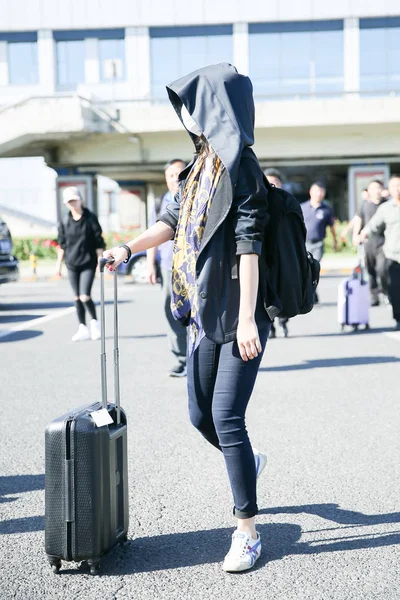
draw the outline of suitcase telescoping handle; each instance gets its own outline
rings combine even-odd
[[[100,258],[99,262],[100,274],[101,302],[101,372],[102,394],[102,405],[107,411],[107,383],[106,360],[105,335],[105,303],[104,280],[104,269],[106,265],[114,262],[114,258]],[[114,365],[114,388],[116,409],[117,421],[118,426],[120,423],[120,391],[119,368],[119,355],[118,332],[118,304],[117,281],[117,270],[115,270],[113,278],[114,280]]]

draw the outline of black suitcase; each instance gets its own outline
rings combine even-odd
[[[127,462],[127,424],[125,412],[120,408],[117,293],[117,275],[114,271],[114,374],[115,404],[107,404],[106,356],[105,345],[104,269],[107,259],[100,259],[101,294],[101,356],[102,402],[98,402],[75,409],[56,419],[47,426],[45,436],[45,549],[54,573],[59,571],[62,559],[66,561],[87,561],[91,574],[97,574],[101,557],[117,543],[126,541],[129,520]],[[105,408],[107,412],[100,413],[105,417],[109,414],[112,420],[110,424],[97,426],[91,414]]]

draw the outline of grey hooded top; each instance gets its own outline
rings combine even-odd
[[[254,143],[254,104],[250,79],[237,73],[236,68],[226,62],[199,69],[166,87],[170,100],[182,122],[181,111],[183,104],[225,166],[210,208],[196,264],[196,273],[201,320],[207,337],[217,343],[225,343],[235,339],[239,313],[240,291],[238,276],[238,257],[242,254],[262,254],[265,227],[268,219],[267,191],[258,161],[250,146]],[[194,160],[179,175],[179,191],[160,219],[175,231],[178,223],[181,197],[185,181],[193,165]],[[269,320],[264,309],[267,303],[262,285],[265,278],[260,271],[260,289],[256,315],[257,324],[262,325]],[[197,137],[188,132],[195,143]]]
[[[200,128],[209,143],[218,155],[228,171],[230,176],[232,187],[236,185],[240,161],[243,149],[254,144],[254,125],[255,113],[252,84],[249,78],[238,73],[235,67],[227,63],[221,63],[197,70],[179,79],[166,87],[171,102],[181,120],[181,108],[183,103],[189,113]],[[190,136],[194,139],[193,133],[188,132]]]

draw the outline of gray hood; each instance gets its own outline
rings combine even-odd
[[[167,91],[171,102],[182,122],[181,109],[183,103],[189,113],[201,129],[205,137],[216,152],[229,173],[232,187],[236,185],[240,160],[244,147],[254,145],[254,118],[255,114],[252,83],[248,77],[238,73],[235,67],[227,63],[221,63],[199,69],[181,78],[167,86]],[[196,137],[188,132],[194,142]]]

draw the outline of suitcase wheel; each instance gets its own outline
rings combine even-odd
[[[96,576],[94,575],[99,575],[100,569],[100,561],[98,560],[96,561],[88,561],[87,563],[89,567],[90,573],[90,575]]]
[[[51,566],[52,570],[53,573],[58,574],[60,570],[61,564],[61,560],[56,558],[50,558],[49,556],[49,562]]]
[[[359,331],[358,330],[358,325],[354,325],[352,326],[353,332]]]

